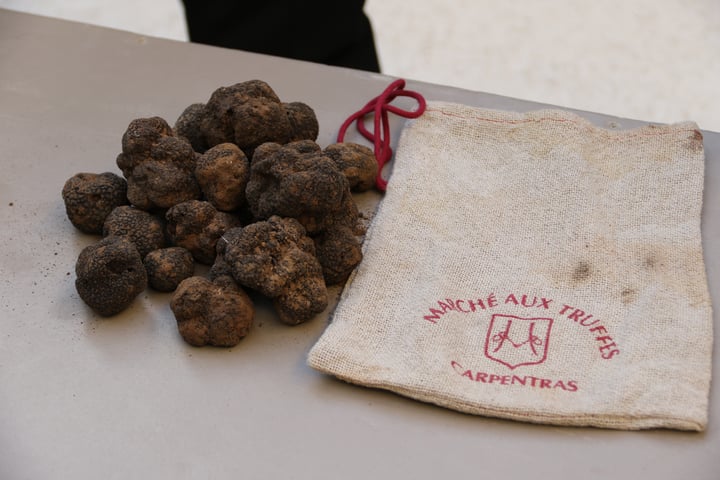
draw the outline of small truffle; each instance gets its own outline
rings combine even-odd
[[[205,104],[201,103],[195,103],[188,106],[181,114],[176,121],[173,130],[176,136],[183,137],[189,141],[194,151],[202,153],[208,149],[207,143],[200,129],[200,123],[204,114]]]
[[[149,252],[166,246],[166,240],[164,232],[164,223],[161,218],[148,212],[129,206],[121,206],[115,208],[106,218],[103,228],[103,236],[123,236],[128,237],[138,250],[143,259]]]
[[[129,125],[122,139],[122,153],[118,155],[116,162],[128,183],[127,197],[134,206],[144,210],[160,210],[169,208],[180,202],[200,197],[201,192],[194,175],[196,154],[187,139],[175,136],[166,121],[159,117],[135,119]]]
[[[192,255],[189,251],[181,247],[170,247],[152,251],[145,256],[144,263],[147,272],[149,285],[156,290],[163,292],[170,292],[175,290],[181,281],[194,275],[194,263]]]
[[[230,214],[216,210],[208,201],[191,200],[175,205],[166,212],[167,226],[167,231],[173,245],[183,247],[190,251],[194,258],[200,263],[211,265],[215,259],[217,242],[224,232],[232,228],[240,226],[240,222],[238,218]]]
[[[352,191],[361,192],[369,190],[374,186],[378,171],[378,164],[374,152],[366,146],[354,143],[336,143],[325,147],[324,154],[331,158],[348,180]]]
[[[202,277],[194,276],[182,281],[172,296],[170,307],[175,316],[180,334],[187,343],[194,346],[202,346],[209,345],[221,347],[234,347],[247,335],[254,320],[254,307],[248,295],[233,282],[226,281],[226,277],[214,282]]]
[[[147,286],[147,275],[137,248],[127,238],[111,236],[105,238],[81,251],[76,264],[76,289],[81,299],[96,312],[104,316],[112,316],[127,308],[132,302]]]
[[[90,234],[102,234],[103,225],[108,214],[116,207],[128,204],[127,195],[127,183],[124,178],[110,172],[100,174],[90,173],[78,173],[66,181],[62,190],[62,196],[65,206],[67,215],[72,224],[82,232]]]
[[[215,208],[222,211],[229,212],[239,209],[245,202],[245,190],[249,177],[250,166],[247,157],[234,143],[223,143],[215,146],[208,150],[198,159],[195,171],[195,175],[206,198]]]
[[[340,226],[337,228],[332,228],[313,238],[316,249],[316,255],[319,261],[322,266],[324,278],[327,285],[334,285],[344,283],[355,268],[363,258],[361,244],[350,228],[345,226]]]
[[[224,260],[232,273],[233,277],[239,284],[255,290],[270,298],[275,299],[275,305],[281,320],[285,323],[294,325],[308,320],[325,309],[329,302],[320,264],[314,254],[314,243],[306,234],[301,224],[296,219],[274,216],[265,221],[256,222],[245,227],[231,230],[223,237],[224,247]]]
[[[313,109],[305,103],[299,102],[294,102],[290,103],[284,103],[283,106],[290,122],[291,132],[288,142],[304,140],[316,140],[319,133],[319,124],[317,118]]]

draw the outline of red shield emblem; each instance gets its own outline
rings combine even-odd
[[[493,314],[488,328],[485,345],[485,355],[490,359],[505,365],[511,369],[524,365],[542,364],[547,356],[547,349],[553,318],[523,318],[511,315]]]

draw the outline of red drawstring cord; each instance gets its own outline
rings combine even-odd
[[[398,79],[390,84],[381,94],[370,101],[360,110],[349,117],[340,127],[337,138],[337,142],[343,142],[347,130],[352,123],[356,121],[357,130],[367,139],[374,144],[374,152],[378,165],[378,173],[376,179],[376,188],[381,191],[386,191],[387,181],[382,176],[383,167],[392,157],[392,150],[390,146],[390,130],[388,118],[388,112],[407,118],[416,118],[423,114],[426,108],[426,101],[422,95],[414,91],[404,90],[406,80]],[[404,110],[390,104],[395,98],[401,96],[414,98],[418,103],[418,108],[414,110]],[[367,129],[363,121],[366,115],[374,113],[374,128],[372,133]]]

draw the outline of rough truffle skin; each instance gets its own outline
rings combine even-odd
[[[317,120],[311,108],[297,103],[283,104],[275,92],[267,83],[260,80],[251,80],[230,86],[217,88],[212,94],[205,106],[205,111],[200,123],[200,129],[209,147],[222,143],[235,143],[250,159],[255,148],[265,142],[287,143],[293,140],[317,138]]]
[[[274,216],[265,221],[256,222],[245,227],[231,230],[223,237],[224,249],[223,257],[234,278],[239,284],[257,291],[270,298],[275,299],[275,305],[281,320],[285,323],[293,325],[308,320],[325,309],[328,303],[327,291],[322,274],[322,268],[314,253],[314,243],[306,234],[301,224],[296,219]]]
[[[304,140],[316,140],[319,133],[319,124],[314,110],[306,104],[301,102],[283,103],[284,109],[290,123],[291,131],[289,142]]]
[[[162,218],[145,211],[129,206],[121,206],[116,208],[107,216],[103,228],[103,236],[122,236],[127,237],[136,247],[142,258],[150,252],[157,249],[165,247],[167,243],[164,231],[164,223]]]
[[[187,250],[181,247],[170,247],[152,251],[145,256],[143,261],[148,277],[149,286],[158,291],[165,292],[173,292],[183,280],[194,275],[194,261],[191,253]]]
[[[129,125],[122,139],[122,153],[118,155],[116,162],[128,183],[127,197],[131,204],[144,210],[160,210],[169,208],[180,202],[200,198],[200,189],[194,175],[196,155],[188,140],[183,137],[176,137],[166,121],[159,117],[134,119]]]
[[[140,255],[135,246],[127,238],[110,236],[82,250],[76,264],[76,289],[82,300],[100,315],[107,316],[115,315],[129,306],[136,297],[146,288],[148,283],[145,269]]]
[[[66,181],[62,190],[62,196],[65,206],[67,215],[72,224],[82,232],[90,234],[102,234],[103,225],[108,214],[116,207],[128,204],[127,195],[127,183],[124,178],[110,172],[100,173],[77,173]]]
[[[206,199],[218,210],[228,212],[238,210],[245,202],[245,189],[249,179],[250,169],[249,161],[241,149],[232,143],[222,143],[211,148],[198,158],[195,171],[196,178]]]
[[[273,299],[273,305],[280,321],[288,325],[296,325],[306,322],[326,309],[328,305],[327,287],[324,282],[320,270],[320,274],[313,269],[312,273],[308,271],[308,274],[299,276],[295,281],[289,283],[282,293]]]
[[[175,205],[166,212],[167,226],[167,231],[173,245],[186,248],[198,262],[209,265],[214,262],[216,253],[216,243],[226,230],[240,226],[240,222],[238,218],[230,214],[218,211],[207,201],[191,200]]]
[[[194,103],[185,108],[174,124],[173,130],[176,136],[183,137],[189,141],[194,151],[202,153],[208,149],[207,143],[200,129],[200,123],[203,117],[205,110],[205,104],[201,103]]]
[[[234,347],[247,335],[254,320],[254,307],[248,295],[239,287],[225,277],[214,282],[202,277],[194,276],[182,281],[174,293],[170,305],[177,322],[179,333],[186,342],[194,346],[202,346],[209,345],[221,347]]]
[[[366,146],[354,143],[336,143],[330,145],[325,148],[324,153],[333,160],[339,169],[349,181],[351,191],[360,192],[367,191],[373,187],[378,173],[378,163],[373,151]]]
[[[351,228],[344,226],[340,226],[337,228],[332,228],[313,238],[315,243],[316,255],[322,267],[324,279],[327,285],[332,285],[344,283],[355,268],[363,259],[361,244]]]
[[[322,150],[314,141],[306,140],[290,143],[284,146],[274,143],[265,143],[256,150],[252,160],[250,177],[246,190],[246,197],[252,213],[259,219],[266,219],[273,215],[297,218],[312,236],[335,222],[334,216],[347,214],[343,210],[354,205],[351,199],[348,181],[330,158],[323,154]],[[357,208],[354,213],[357,220]],[[348,199],[353,205],[347,204]]]
[[[267,141],[276,141],[283,143],[289,140],[290,123],[279,98],[268,84],[259,80],[253,80],[215,89],[206,105],[205,114],[201,122],[201,130],[209,146],[229,142],[234,143],[246,152]]]

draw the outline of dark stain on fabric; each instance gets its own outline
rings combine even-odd
[[[585,281],[589,279],[591,275],[591,267],[588,263],[584,262],[579,262],[576,266],[572,274],[572,279],[574,283],[580,283]]]

